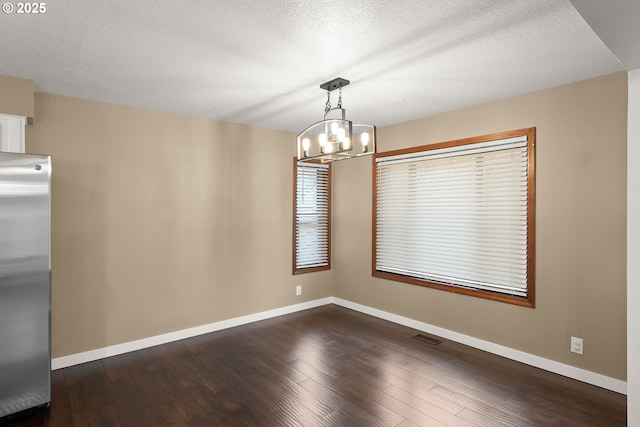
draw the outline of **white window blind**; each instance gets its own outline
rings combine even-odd
[[[527,298],[528,228],[528,144],[526,135],[511,138],[460,145],[450,147],[377,158],[375,234],[375,267],[377,271],[400,275],[435,283],[477,290],[485,290]]]
[[[311,268],[328,266],[330,253],[330,192],[329,165],[306,163],[298,163],[296,171],[296,195],[295,218],[295,270],[299,270]]]

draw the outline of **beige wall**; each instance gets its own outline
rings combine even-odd
[[[39,93],[35,96],[35,123],[27,132],[27,152],[53,155],[52,212],[52,357],[59,357],[316,299],[331,296],[331,272],[293,277],[291,273],[292,159],[295,149],[293,134]],[[303,297],[295,297],[295,284],[304,285]]]
[[[333,244],[334,296],[404,316],[501,345],[626,381],[626,140],[627,76],[625,72],[602,77],[389,127],[378,130],[378,152],[527,127],[537,127],[536,292],[536,308],[532,309],[371,277],[371,159],[361,159],[337,163],[334,168],[334,233]],[[571,335],[584,338],[584,356],[569,353],[569,345]]]
[[[29,117],[33,117],[34,113],[34,82],[31,80],[5,76],[0,76],[0,113]]]

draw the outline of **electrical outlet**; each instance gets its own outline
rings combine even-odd
[[[302,287],[301,285],[297,285],[296,288],[296,296],[300,296],[302,293]]]
[[[583,339],[581,338],[573,337],[572,335],[571,340],[571,347],[570,345],[571,352],[579,354],[583,354]]]

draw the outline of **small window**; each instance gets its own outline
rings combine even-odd
[[[294,199],[293,274],[297,274],[330,269],[330,248],[331,220],[330,216],[331,208],[330,204],[331,196],[331,166],[326,164],[299,162],[294,158]]]
[[[373,276],[532,307],[534,303],[534,252],[535,179],[534,162],[535,128],[526,129],[378,154],[375,156],[376,178],[374,184]]]

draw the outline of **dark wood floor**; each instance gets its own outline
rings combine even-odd
[[[418,331],[333,305],[329,305],[140,351],[54,371],[52,404],[49,410],[11,421],[10,426],[401,426],[626,426],[626,396],[592,386],[445,340],[436,346],[412,338]]]

